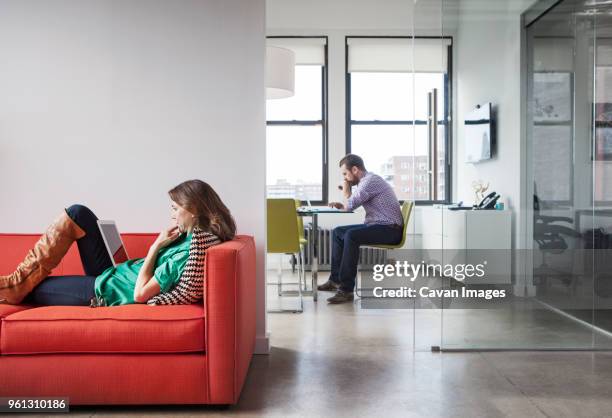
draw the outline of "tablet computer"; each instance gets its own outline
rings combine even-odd
[[[105,245],[114,267],[130,259],[129,258],[126,249],[118,230],[115,221],[107,220],[98,220],[97,222]]]

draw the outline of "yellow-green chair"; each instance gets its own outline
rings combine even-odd
[[[300,280],[303,284],[303,290],[306,291],[305,265],[304,267],[305,254],[304,251],[308,243],[305,237],[303,218],[302,216],[297,215],[297,209],[301,207],[301,201],[295,198],[296,214],[298,222],[298,231],[300,246],[300,251],[298,254],[299,259],[297,264],[301,266],[301,269],[299,272]]]
[[[282,290],[282,256],[285,254],[298,254],[301,252],[300,239],[298,227],[298,219],[296,211],[296,203],[294,199],[267,199],[267,253],[279,254],[279,259],[278,278],[277,283],[266,283],[269,285],[277,286],[279,298],[284,293]],[[298,294],[300,302],[300,309],[290,309],[268,310],[268,312],[303,312],[303,307],[302,286],[298,281]],[[300,255],[298,262],[302,259]],[[299,268],[302,269],[301,262]]]
[[[367,245],[366,247],[372,248],[383,249],[398,249],[403,247],[405,243],[406,237],[407,228],[414,205],[414,201],[404,201],[401,207],[402,216],[403,220],[403,226],[402,237],[401,241],[397,244],[391,245],[382,245],[384,244],[376,245]],[[359,282],[356,288],[356,292],[357,296],[361,297],[361,290]]]

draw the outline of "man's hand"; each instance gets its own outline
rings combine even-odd
[[[166,247],[174,241],[179,237],[180,233],[177,226],[174,226],[162,231],[154,242],[153,247],[160,249]]]
[[[344,210],[344,205],[342,203],[336,202],[331,202],[327,204],[329,205],[327,206],[342,210]]]

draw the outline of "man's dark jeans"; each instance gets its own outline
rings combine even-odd
[[[363,245],[394,245],[399,243],[402,239],[403,229],[398,226],[370,224],[358,224],[337,227],[333,230],[332,247],[332,260],[330,280],[340,284],[340,289],[346,292],[353,292],[356,277],[359,258],[359,247]]]

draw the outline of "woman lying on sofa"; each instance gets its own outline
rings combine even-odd
[[[12,274],[0,277],[0,303],[17,304],[24,302],[46,305],[75,305],[108,306],[141,303],[153,305],[164,304],[191,304],[202,298],[203,293],[204,257],[207,248],[234,238],[236,227],[231,213],[210,185],[200,180],[189,180],[178,185],[168,192],[172,203],[172,227],[161,232],[150,248],[145,258],[129,260],[114,267],[107,251],[97,223],[97,218],[89,208],[81,205],[71,205],[51,225]],[[60,262],[76,239],[86,276],[59,276],[44,280]]]

